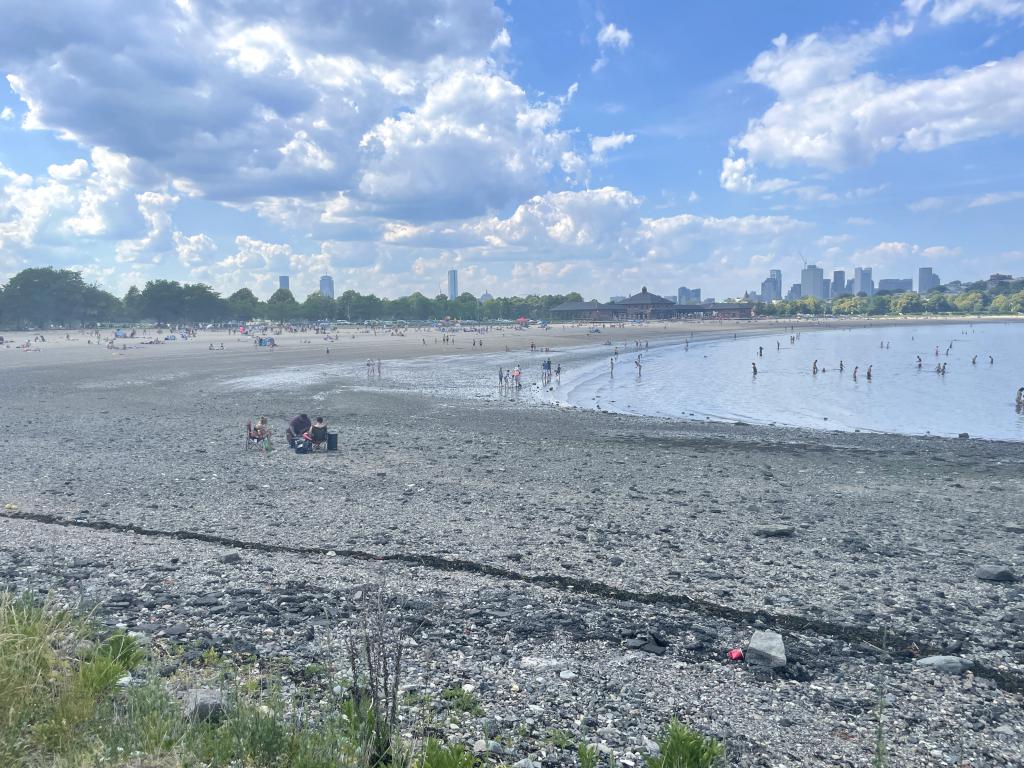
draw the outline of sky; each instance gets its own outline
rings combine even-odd
[[[685,3],[497,0],[154,0],[144,3],[116,0],[0,1],[0,282],[29,265],[73,268],[117,295],[154,278],[207,283],[226,295],[244,286],[267,298],[285,273],[300,301],[331,273],[338,292],[350,289],[390,297],[444,292],[448,268],[459,269],[460,290],[499,295],[578,292],[598,300],[648,289],[670,296],[683,285],[721,299],[756,289],[772,267],[782,269],[784,286],[797,282],[804,259],[830,271],[870,265],[878,278],[916,277],[918,266],[932,266],[944,282],[1024,269],[1024,0],[895,0]]]

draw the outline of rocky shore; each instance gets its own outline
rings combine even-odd
[[[300,670],[333,668],[331,635],[365,585],[386,581],[417,619],[404,707],[410,729],[453,687],[466,687],[480,706],[447,713],[442,729],[448,740],[497,742],[508,764],[570,765],[577,742],[592,742],[637,766],[660,728],[673,716],[723,741],[734,766],[868,766],[874,749],[879,700],[893,765],[1019,765],[1024,759],[1024,518],[1024,445],[673,422],[391,391],[356,391],[345,378],[255,392],[230,385],[240,373],[199,355],[192,359],[95,361],[25,367],[0,378],[0,400],[11,438],[0,445],[1,569],[7,589],[34,589],[92,605],[102,620],[140,633],[152,643],[183,646],[182,665],[209,651],[275,666],[297,679]],[[284,419],[298,410],[324,413],[340,430],[340,452],[310,456],[244,449],[242,434],[247,416],[265,413],[283,434]],[[755,632],[782,636],[784,664],[773,647],[749,653]],[[265,364],[285,374],[295,362],[285,353]],[[747,651],[746,662],[726,658],[736,647]],[[325,696],[333,681],[322,672]]]

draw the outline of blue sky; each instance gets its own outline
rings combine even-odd
[[[690,286],[722,299],[757,287],[770,268],[782,268],[786,285],[797,280],[802,257],[829,270],[871,265],[876,277],[914,277],[918,266],[933,266],[945,281],[1024,271],[1024,0],[934,0],[758,3],[492,2],[485,0],[379,0],[373,3],[253,0],[182,0],[27,3],[0,2],[0,280],[29,265],[72,267],[116,293],[156,277],[205,282],[226,293],[247,285],[267,297],[286,272],[299,298],[316,289],[319,274],[333,273],[337,287],[390,296],[442,292],[448,267],[460,269],[460,288],[479,294],[582,291],[588,298]]]

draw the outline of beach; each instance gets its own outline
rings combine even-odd
[[[641,765],[646,744],[673,716],[723,740],[733,765],[870,765],[881,701],[893,765],[1019,765],[1024,758],[1024,593],[1019,580],[991,580],[992,574],[1024,575],[1024,443],[825,431],[727,423],[667,420],[560,407],[504,396],[463,398],[392,379],[388,363],[408,360],[441,367],[448,356],[497,355],[532,363],[530,345],[568,352],[602,344],[777,333],[793,321],[696,323],[590,330],[590,326],[454,334],[448,345],[437,330],[341,331],[331,340],[312,334],[279,334],[276,349],[255,347],[250,337],[203,331],[195,340],[142,345],[154,335],[97,346],[80,333],[48,332],[39,352],[0,348],[0,400],[11,437],[0,446],[1,568],[7,584],[93,605],[101,621],[139,632],[153,644],[170,643],[299,667],[327,660],[331,620],[365,584],[385,581],[423,621],[409,650],[409,688],[428,699],[453,685],[471,685],[484,712],[448,726],[445,737],[471,744],[490,729],[504,733],[504,760],[572,764],[554,731],[599,744],[628,764]],[[301,456],[283,446],[285,421],[299,411],[324,416],[339,433],[339,452]],[[776,671],[726,659],[728,650],[746,647],[756,629],[781,633],[788,661]],[[276,432],[273,451],[245,450],[245,421],[265,414]],[[962,668],[951,674],[918,663],[935,655],[959,658]],[[366,359],[382,360],[382,381],[366,375]],[[406,723],[423,717],[423,703],[407,703]],[[805,321],[795,325],[809,331],[842,324]],[[20,344],[34,333],[3,334]]]

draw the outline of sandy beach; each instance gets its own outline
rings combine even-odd
[[[359,375],[362,361],[528,351],[530,344],[562,350],[610,342],[775,332],[792,321],[611,327],[590,335],[589,326],[454,334],[455,344],[441,344],[437,331],[412,329],[402,336],[351,330],[330,341],[312,334],[279,334],[277,349],[257,348],[248,337],[203,331],[196,340],[148,345],[120,338],[114,350],[51,331],[37,353],[14,348],[35,333],[7,333],[0,354],[0,403],[11,437],[0,445],[1,570],[8,584],[94,605],[101,620],[140,632],[154,644],[173,643],[297,666],[325,661],[331,610],[343,610],[360,586],[385,579],[425,621],[410,652],[410,688],[428,699],[451,685],[471,684],[485,712],[449,725],[445,737],[471,744],[490,728],[507,734],[501,748],[510,766],[527,757],[545,765],[570,764],[556,731],[600,744],[628,764],[641,765],[644,746],[673,715],[725,741],[733,766],[859,766],[870,765],[881,698],[893,765],[1011,766],[1024,762],[1024,592],[1019,581],[986,578],[1024,573],[1024,444],[679,422],[365,386]],[[300,457],[284,448],[285,420],[299,411],[323,413],[340,432],[340,451]],[[784,637],[787,664],[775,671],[725,659],[761,628]],[[329,362],[351,367],[325,381],[296,375],[293,385],[239,388],[238,379],[267,372],[288,376]],[[244,449],[245,419],[266,413],[277,433],[273,452]],[[918,663],[934,655],[958,658],[952,673]],[[406,705],[407,723],[424,716],[417,698]],[[803,331],[825,326],[798,320]]]

